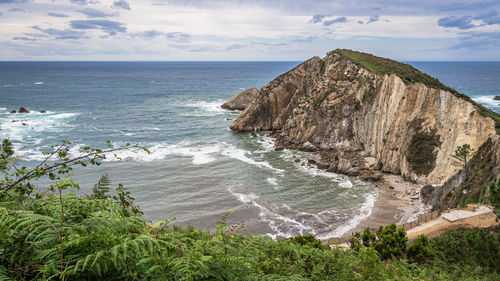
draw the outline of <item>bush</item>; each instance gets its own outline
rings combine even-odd
[[[427,263],[431,261],[434,257],[435,255],[431,248],[429,246],[429,240],[425,235],[421,235],[408,247],[407,254],[407,258],[412,262],[416,262],[420,264]]]

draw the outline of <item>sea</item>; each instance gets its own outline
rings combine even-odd
[[[156,222],[168,219],[172,225],[191,226],[211,231],[225,216],[229,223],[242,225],[247,233],[261,233],[274,238],[284,238],[298,235],[313,234],[320,238],[342,236],[371,214],[378,193],[373,185],[352,177],[324,172],[306,164],[314,155],[289,150],[275,151],[272,139],[265,135],[254,137],[247,133],[236,133],[227,129],[240,112],[223,110],[219,106],[232,96],[247,88],[264,86],[274,78],[296,66],[300,62],[0,62],[0,139],[9,138],[13,143],[21,165],[34,166],[45,158],[41,153],[64,140],[72,142],[70,154],[76,157],[83,146],[103,147],[109,138],[116,146],[134,142],[149,148],[150,152],[126,151],[118,154],[122,160],[108,157],[100,167],[76,168],[71,177],[80,184],[80,193],[87,194],[103,174],[108,174],[114,187],[120,183],[126,185],[149,221]],[[495,111],[500,113],[500,101],[494,101],[493,97],[500,94],[500,62],[408,62]],[[21,105],[32,112],[25,114],[11,114],[10,110],[17,110]],[[47,178],[37,183],[43,191],[51,182]]]

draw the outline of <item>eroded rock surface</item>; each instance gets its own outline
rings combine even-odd
[[[260,91],[256,88],[254,87],[249,89],[248,89],[241,92],[231,98],[225,103],[221,106],[221,108],[231,110],[244,110],[254,101]]]
[[[480,108],[472,102],[446,90],[429,87],[421,83],[409,83],[404,81],[397,75],[377,74],[364,68],[345,57],[331,51],[325,58],[314,57],[278,77],[260,90],[255,101],[248,106],[233,123],[230,128],[237,131],[271,130],[276,140],[276,146],[303,150],[320,152],[323,159],[331,163],[329,171],[355,175],[359,172],[377,170],[401,175],[406,179],[423,184],[442,185],[460,169],[450,164],[456,147],[467,143],[476,150],[489,139],[496,135],[495,121],[481,113]]]

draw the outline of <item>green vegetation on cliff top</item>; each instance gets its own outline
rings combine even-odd
[[[491,118],[495,121],[497,133],[500,134],[500,115],[475,102],[467,95],[460,93],[456,90],[445,85],[435,78],[427,74],[422,72],[410,65],[385,58],[378,57],[370,54],[344,49],[337,49],[331,52],[347,58],[354,63],[376,74],[385,75],[385,74],[389,75],[394,74],[400,77],[405,82],[410,84],[417,83],[422,83],[429,87],[448,91],[456,96],[464,99],[472,103],[479,108],[480,113]]]

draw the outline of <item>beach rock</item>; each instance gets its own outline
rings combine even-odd
[[[308,164],[316,164],[317,162],[316,161],[312,159],[308,159]]]
[[[293,160],[297,163],[301,161],[300,160],[299,158],[295,158],[295,160]]]
[[[282,151],[285,149],[282,147],[275,147],[274,150],[277,151]]]
[[[301,145],[300,150],[308,152],[311,152],[316,151],[316,147],[308,141],[307,141]]]
[[[18,113],[29,113],[31,112],[23,107],[21,107],[18,109]]]
[[[496,96],[492,99],[495,100],[500,100],[500,96]]]
[[[9,113],[13,114],[17,113],[16,110],[13,110]]]
[[[244,110],[254,101],[260,91],[256,88],[254,87],[249,89],[248,89],[241,92],[231,98],[225,103],[221,106],[221,108],[231,110]]]
[[[326,170],[329,169],[330,165],[331,164],[320,162],[317,163],[317,168],[322,170]]]
[[[360,178],[365,181],[369,181],[373,182],[380,181],[382,178],[382,174],[378,173],[370,173]]]
[[[22,122],[24,123],[20,123],[24,126],[27,126],[29,124]]]
[[[46,110],[41,110],[40,113],[45,114],[46,112]]]
[[[456,147],[466,143],[476,150],[489,139],[496,135],[495,121],[469,100],[449,91],[445,87],[433,88],[432,84],[408,83],[396,74],[377,74],[361,66],[339,51],[331,51],[323,58],[313,57],[275,79],[261,89],[255,100],[234,121],[230,128],[237,132],[251,131],[255,128],[276,132],[272,135],[277,141],[290,148],[306,151],[352,152],[360,157],[373,157],[367,161],[339,161],[337,169],[339,173],[353,172],[351,168],[363,169],[368,168],[381,170],[383,172],[401,175],[404,179],[422,184],[442,185],[460,169],[450,164]],[[415,161],[409,162],[411,151],[410,143],[418,143],[418,138],[423,136],[433,141],[431,149],[421,150],[415,154],[428,153],[430,160],[422,167],[421,162]],[[380,60],[387,65],[395,64],[392,61],[369,56],[375,61]],[[354,53],[362,57],[369,54]],[[410,71],[419,71],[408,66]]]

